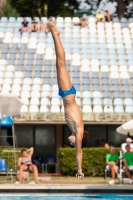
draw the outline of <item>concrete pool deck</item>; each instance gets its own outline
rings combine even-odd
[[[107,193],[126,194],[133,194],[133,185],[125,184],[117,184],[113,185],[103,184],[78,184],[70,184],[58,183],[60,184],[54,183],[48,183],[44,184],[33,185],[25,184],[20,185],[8,184],[0,184],[0,194],[27,194],[25,193],[31,194],[35,193],[39,194],[43,194],[62,193],[89,193],[93,194],[100,193]]]

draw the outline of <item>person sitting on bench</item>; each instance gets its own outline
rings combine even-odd
[[[126,150],[127,152],[123,154],[122,158],[123,160],[124,166],[124,170],[126,174],[126,176],[130,179],[129,182],[131,185],[133,182],[133,152],[130,151],[130,145],[128,145],[130,144],[126,145]]]
[[[109,181],[109,184],[114,184],[115,182],[115,177],[118,173],[118,165],[117,167],[119,159],[119,158],[117,154],[115,153],[115,149],[112,145],[110,148],[110,155],[109,153],[106,157],[106,165],[107,163],[106,169],[107,171],[111,171],[112,179],[113,180]]]
[[[19,173],[18,178],[19,181],[15,183],[17,184],[21,184],[22,182],[22,180],[24,172],[33,172],[34,174],[36,184],[38,184],[38,171],[36,165],[32,164],[32,160],[31,160],[34,150],[34,149],[32,146],[31,148],[27,150],[24,147],[21,151],[21,157],[19,157],[18,162]],[[25,176],[24,178],[26,178]],[[32,183],[34,183],[33,181]]]

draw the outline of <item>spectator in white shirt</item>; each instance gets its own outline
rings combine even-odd
[[[126,143],[123,143],[121,146],[122,151],[123,153],[127,152],[126,149],[126,145],[130,145],[130,151],[133,152],[133,145],[132,141],[133,141],[131,138],[127,138],[126,141]]]

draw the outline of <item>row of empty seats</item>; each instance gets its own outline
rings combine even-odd
[[[68,17],[56,17],[58,18],[52,17],[52,21],[55,21],[57,23],[80,23],[80,18],[78,17],[72,17],[74,18]],[[10,17],[9,19],[6,17],[2,17],[0,21],[2,22],[0,23],[4,23],[3,24],[8,22],[9,24],[12,23],[16,23],[14,22],[21,23],[23,21],[23,17],[18,17],[17,19],[14,17]],[[122,18],[120,21],[118,18],[113,18],[113,22],[115,23],[122,22],[120,23],[124,24],[133,22],[133,18],[129,18],[128,21],[126,18]],[[88,16],[87,18],[86,16],[86,20],[90,23],[96,23],[96,18],[92,16]],[[37,21],[35,22],[40,22],[40,20],[44,20],[42,21],[47,22],[50,20],[46,17],[44,17],[38,18],[40,17],[35,17],[33,18]],[[32,22],[32,18],[30,17],[26,17],[27,21],[30,23]]]
[[[125,110],[123,106],[116,106],[115,105],[114,110],[112,106],[105,106],[103,107],[99,105],[95,105],[92,109],[92,106],[88,105],[86,105],[82,107],[81,111],[84,113],[114,113],[112,112],[119,114],[130,113],[131,115],[133,108],[133,106],[127,106],[126,105]],[[45,113],[43,114],[51,112],[52,113],[59,113],[64,112],[64,106],[61,107],[57,105],[51,105],[50,109],[49,107],[45,105],[41,105],[40,107],[36,105],[30,105],[29,107],[26,105],[24,105],[21,110],[21,112],[26,113],[30,112],[31,113]]]
[[[58,18],[52,17],[52,20],[58,22],[68,22],[66,23],[73,22],[79,22],[80,18],[78,17],[56,17]],[[2,17],[0,21],[3,22],[21,22],[23,19],[23,17],[16,17],[18,18],[12,17]],[[130,19],[125,18],[121,18],[120,21],[119,18],[113,18],[113,22],[120,22],[118,21],[125,23],[128,22],[133,22],[133,18],[128,18]],[[34,18],[38,23],[40,20],[40,19],[46,22],[49,20],[47,17],[43,17],[39,18],[40,17],[34,17]],[[87,18],[89,22],[96,22],[96,18],[92,16],[87,16],[89,17],[85,17]],[[26,17],[27,21],[31,22],[32,20],[32,18],[30,17]]]
[[[133,106],[133,99],[131,98],[125,98],[124,100],[121,98],[114,98],[114,100],[113,100],[110,98],[103,98],[105,99],[97,98],[82,98],[76,97],[76,101],[79,106],[86,105],[96,105],[113,106],[120,106],[118,105],[122,106],[124,105],[125,106]],[[56,105],[60,106],[63,105],[63,101],[58,97],[50,98],[47,97],[39,98],[34,97],[29,100],[29,98],[22,98],[22,99],[25,103],[27,105],[31,104],[32,105],[45,105],[49,106],[52,105]]]
[[[93,83],[92,85],[89,85],[89,79],[85,79],[84,80],[82,84],[81,82],[81,84],[75,81],[75,85],[80,88],[81,85],[83,91],[86,90],[92,91],[97,90],[101,91],[100,90],[100,89],[104,91],[113,91],[111,92],[120,91],[130,91],[131,88],[132,90],[132,84],[130,89],[130,85],[127,83],[123,83],[123,85],[120,85],[120,84],[116,82],[117,83],[112,83],[112,86],[110,85],[106,82],[102,85],[101,86],[99,80],[95,79],[92,79]],[[41,91],[45,90],[46,91],[51,91],[51,90],[55,91],[59,89],[56,89],[56,84],[53,84],[52,87],[48,84],[39,84],[39,80],[42,81],[39,79],[34,79],[33,85],[24,83],[22,86],[19,84],[12,84],[12,85],[8,83],[3,83],[5,84],[0,85],[0,89],[9,91],[14,90],[19,91],[23,90],[34,91]],[[6,79],[3,81],[10,81],[10,79]],[[103,79],[103,80],[108,81],[107,79]],[[27,79],[23,80],[26,81],[26,80]],[[38,81],[38,83],[35,82]],[[75,80],[77,80],[76,78]],[[78,81],[80,81],[79,79]],[[86,80],[86,82],[84,81]],[[87,82],[88,80],[88,84]]]

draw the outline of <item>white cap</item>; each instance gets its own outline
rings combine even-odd
[[[126,141],[127,142],[132,142],[133,140],[131,138],[127,138]]]

